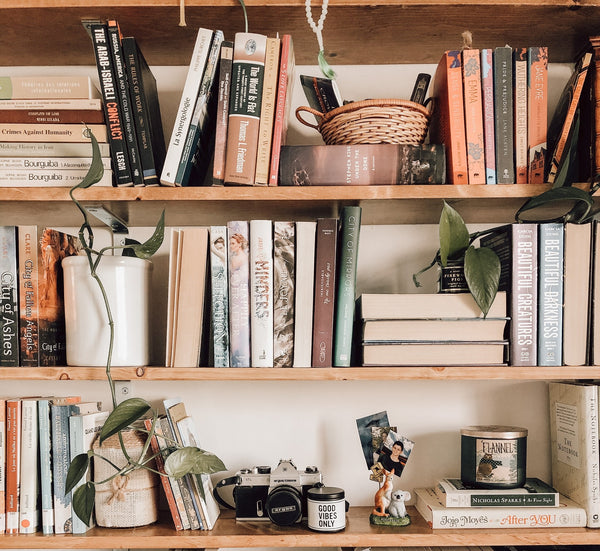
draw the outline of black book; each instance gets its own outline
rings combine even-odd
[[[331,110],[341,106],[343,102],[335,81],[327,78],[310,76],[304,75],[300,75],[301,84],[310,107],[324,114]]]
[[[156,80],[138,44],[134,37],[123,37],[122,42],[122,47],[129,84],[129,90],[134,114],[133,118],[138,144],[144,184],[149,187],[159,185],[159,179],[166,154],[166,148],[163,130]]]

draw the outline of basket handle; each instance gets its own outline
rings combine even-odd
[[[305,111],[312,114],[319,119],[324,117],[323,113],[320,112],[310,107],[306,106],[300,106],[295,110],[296,117],[301,123],[318,131],[319,125],[308,122],[301,116],[301,112]]]

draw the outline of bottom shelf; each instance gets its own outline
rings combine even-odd
[[[414,507],[407,508],[411,519],[411,525],[401,528],[373,526],[369,523],[370,507],[354,507],[348,511],[346,530],[335,533],[314,532],[308,529],[305,524],[289,527],[279,527],[267,522],[236,522],[232,511],[224,511],[212,531],[175,531],[167,522],[133,529],[120,529],[94,528],[84,535],[67,535],[45,536],[40,533],[32,535],[17,535],[0,537],[0,548],[40,549],[47,548],[114,548],[216,548],[239,547],[363,547],[396,546],[400,543],[404,546],[514,545],[593,545],[596,550],[600,545],[600,531],[582,528],[431,530]]]

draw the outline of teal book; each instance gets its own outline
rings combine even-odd
[[[349,206],[343,208],[340,218],[341,222],[339,240],[339,258],[336,289],[334,328],[334,354],[333,367],[346,367],[350,366],[353,330],[356,287],[356,279],[359,239],[361,220],[361,206]]]

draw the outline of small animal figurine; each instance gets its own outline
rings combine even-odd
[[[478,474],[486,478],[492,477],[493,472],[498,466],[502,465],[502,461],[494,460],[492,454],[486,452],[481,459],[478,466]]]
[[[383,484],[376,493],[374,499],[375,507],[372,512],[374,515],[382,517],[388,517],[387,509],[391,501],[391,495],[393,487],[393,483],[392,481],[394,474],[394,468],[390,471],[383,469],[385,477]]]
[[[407,513],[405,503],[405,501],[411,500],[411,495],[409,491],[397,490],[391,493],[391,501],[388,507],[389,514],[393,517],[398,518],[406,517]]]

